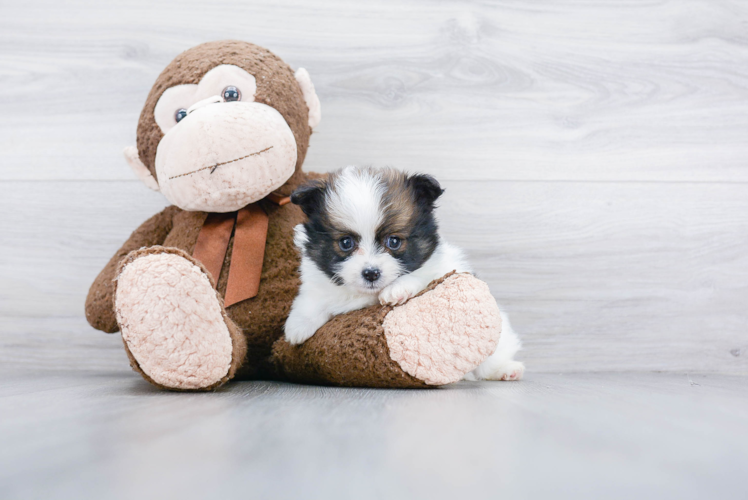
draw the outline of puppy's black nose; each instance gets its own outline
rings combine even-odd
[[[380,270],[375,268],[368,268],[362,271],[363,278],[367,280],[367,281],[372,282],[376,281],[380,276]]]

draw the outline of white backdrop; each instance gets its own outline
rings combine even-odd
[[[0,362],[59,368],[127,369],[119,338],[91,330],[82,314],[89,283],[132,230],[166,204],[163,198],[138,183],[121,157],[123,147],[134,143],[138,115],[156,75],[179,52],[204,41],[238,38],[266,46],[295,67],[308,68],[322,102],[322,123],[313,138],[305,169],[325,172],[347,164],[389,165],[434,174],[447,188],[439,213],[445,236],[466,249],[479,273],[508,311],[526,344],[521,357],[532,371],[631,370],[748,373],[748,3],[736,1],[621,1],[475,2],[403,0],[376,2],[23,1],[0,0],[0,301]]]

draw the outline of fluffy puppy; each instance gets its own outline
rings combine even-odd
[[[324,181],[314,181],[299,188],[292,194],[291,201],[301,207],[309,220],[295,228],[295,243],[302,253],[300,269],[301,286],[285,325],[285,337],[292,344],[302,344],[333,316],[379,303],[395,305],[401,304],[421,291],[432,281],[452,271],[471,272],[470,266],[461,251],[440,238],[434,213],[435,202],[444,191],[432,176],[418,174],[410,175],[391,169],[376,169],[369,167],[347,167],[332,174]],[[519,380],[524,372],[524,365],[512,359],[522,345],[506,317],[502,312],[502,333],[496,352],[465,379]]]

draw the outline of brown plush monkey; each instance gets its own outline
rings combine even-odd
[[[147,186],[161,191],[173,204],[141,225],[103,269],[91,287],[86,303],[86,316],[92,327],[111,333],[120,330],[131,366],[153,385],[174,390],[208,390],[233,379],[269,378],[310,383],[378,387],[421,387],[454,382],[476,367],[494,350],[501,329],[497,306],[484,283],[465,273],[446,276],[400,307],[378,306],[335,317],[304,344],[294,347],[283,340],[283,326],[297,291],[299,255],[293,244],[293,227],[304,220],[300,208],[286,202],[289,194],[312,175],[301,171],[311,132],[320,120],[320,105],[307,71],[300,69],[295,73],[280,59],[266,49],[239,40],[206,43],[180,54],[158,77],[147,99],[138,124],[137,147],[125,150],[127,160]]]

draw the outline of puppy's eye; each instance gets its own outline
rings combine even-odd
[[[394,251],[398,250],[401,246],[402,245],[402,241],[399,237],[395,236],[389,236],[386,241],[386,245],[389,249]]]
[[[348,251],[352,250],[354,246],[354,242],[353,239],[349,236],[344,236],[346,237],[342,237],[339,241],[339,245],[340,249],[347,252]]]
[[[181,120],[187,116],[187,109],[183,108],[179,108],[175,113],[175,118],[176,122],[180,122]]]
[[[241,91],[237,87],[233,86],[226,86],[223,90],[221,95],[225,102],[232,102],[241,100]]]

